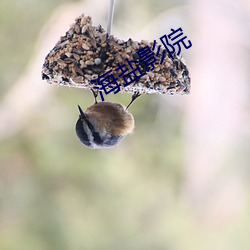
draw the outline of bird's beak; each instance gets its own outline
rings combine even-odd
[[[80,118],[86,118],[85,114],[79,105],[78,104],[78,109],[80,114]]]

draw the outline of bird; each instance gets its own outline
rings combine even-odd
[[[91,149],[110,148],[117,146],[121,141],[125,137],[133,132],[135,124],[134,118],[132,114],[128,112],[128,108],[140,94],[137,93],[133,95],[131,101],[126,108],[122,104],[105,101],[99,102],[96,101],[97,94],[92,90],[95,99],[95,103],[89,107],[84,112],[78,104],[79,116],[75,126],[76,134],[82,144]]]

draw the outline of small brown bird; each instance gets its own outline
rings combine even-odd
[[[140,95],[138,92],[134,93],[131,101],[126,108],[121,104],[103,101],[104,102],[97,102],[98,92],[92,91],[95,102],[92,106],[88,107],[84,113],[79,104],[78,107],[80,114],[75,127],[77,136],[84,145],[92,149],[103,148],[109,148],[118,145],[121,140],[127,135],[133,132],[134,126],[134,119],[132,115],[127,110],[130,106]]]
[[[118,145],[121,140],[127,135],[133,132],[134,126],[134,119],[132,115],[126,109],[123,105],[116,103],[109,102],[103,101],[105,102],[97,102],[91,106],[87,108],[85,113],[78,104],[78,108],[80,113],[79,118],[76,124],[76,133],[81,142],[86,146],[93,149],[102,148],[109,148]]]

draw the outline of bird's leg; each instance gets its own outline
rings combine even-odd
[[[132,98],[129,104],[127,105],[126,110],[130,107],[133,102],[140,96],[142,95],[138,92],[135,92],[132,96]]]
[[[94,104],[97,104],[98,103],[97,99],[98,95],[98,90],[96,91],[91,88],[91,91],[94,97],[94,102],[95,100]]]

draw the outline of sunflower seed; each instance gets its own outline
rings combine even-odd
[[[94,62],[89,60],[88,60],[84,62],[86,63],[84,64],[89,65],[94,65]]]
[[[88,45],[84,43],[83,42],[82,47],[83,49],[88,50],[90,49]]]

